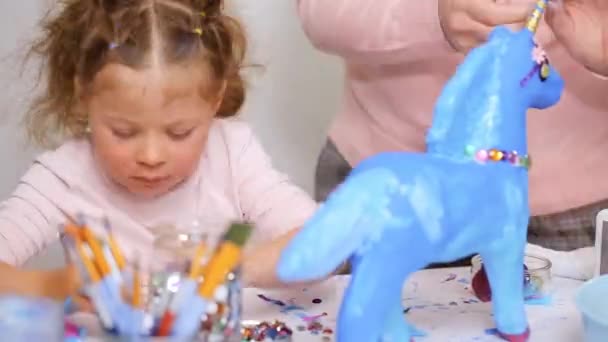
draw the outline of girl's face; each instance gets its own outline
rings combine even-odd
[[[210,126],[221,101],[221,95],[208,100],[202,86],[206,81],[187,68],[177,66],[161,69],[156,68],[137,70],[117,64],[108,64],[97,74],[90,87],[90,95],[81,98],[89,116],[90,136],[96,160],[106,175],[115,183],[133,194],[148,198],[159,196],[170,191],[189,177],[196,169],[202,152],[205,147]]]

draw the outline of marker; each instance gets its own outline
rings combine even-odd
[[[67,241],[72,245],[80,257],[83,265],[88,274],[91,284],[89,287],[89,292],[90,298],[98,314],[103,325],[108,329],[112,329],[114,325],[109,311],[105,304],[108,297],[104,292],[103,285],[100,275],[92,260],[89,258],[87,249],[78,233],[78,228],[77,228],[70,224],[65,226],[64,231],[73,238]]]
[[[126,265],[126,261],[123,254],[120,249],[115,239],[111,229],[109,220],[106,217],[104,220],[104,228],[106,231],[108,236],[108,240],[111,252],[119,270],[123,271]]]
[[[161,318],[157,334],[159,336],[168,336],[171,332],[176,314],[181,308],[187,300],[195,295],[199,276],[203,267],[201,266],[201,262],[207,250],[207,245],[202,241],[197,247],[193,258],[191,264],[188,278],[183,279],[179,289],[169,306],[169,307]]]

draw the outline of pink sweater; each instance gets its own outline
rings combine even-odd
[[[445,83],[462,60],[462,56],[452,51],[445,41],[439,22],[436,0],[409,1],[405,0],[298,0],[298,9],[306,33],[314,45],[322,51],[342,57],[347,67],[343,106],[330,129],[330,137],[351,165],[355,165],[364,158],[382,151],[423,151],[425,147],[425,134],[430,125],[434,103]],[[576,63],[556,41],[546,27],[541,27],[538,38],[547,50],[552,62],[564,77],[567,85],[561,101],[556,107],[543,111],[529,111],[529,149],[534,165],[530,173],[530,201],[532,213],[536,215],[558,212],[608,198],[608,182],[603,181],[608,167],[608,158],[603,154],[608,148],[608,82],[594,76]]]
[[[137,251],[139,255],[148,256],[155,236],[153,228],[167,224],[191,228],[193,220],[198,220],[211,239],[216,239],[223,231],[227,222],[231,220],[246,220],[255,223],[256,231],[253,237],[253,243],[272,238],[288,230],[301,226],[317,207],[314,201],[304,192],[290,183],[286,176],[274,170],[268,157],[246,124],[235,120],[217,120],[210,130],[207,148],[194,175],[185,183],[170,193],[153,200],[143,200],[118,189],[101,174],[90,151],[91,146],[87,140],[70,140],[56,150],[46,153],[39,157],[22,179],[12,196],[0,205],[0,260],[12,264],[20,264],[43,249],[58,237],[58,225],[81,212],[95,218],[106,214],[114,227],[117,240],[128,256]],[[99,225],[92,228],[102,229]]]

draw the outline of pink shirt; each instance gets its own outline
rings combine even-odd
[[[111,222],[118,241],[127,256],[136,251],[142,256],[150,255],[155,236],[154,227],[168,224],[191,229],[195,220],[200,221],[200,229],[209,234],[210,239],[217,239],[230,220],[245,220],[256,224],[252,244],[272,238],[294,228],[301,226],[316,208],[316,204],[304,191],[293,185],[285,175],[273,169],[270,160],[246,123],[235,120],[216,120],[210,131],[206,150],[194,175],[172,192],[152,200],[137,198],[120,189],[106,179],[96,166],[88,140],[72,140],[65,143],[59,149],[42,154],[21,180],[13,195],[0,205],[0,260],[13,264],[21,264],[29,258],[44,249],[46,245],[58,238],[58,225],[80,213],[98,217],[105,214]]]
[[[438,19],[437,0],[331,0],[298,0],[298,10],[306,33],[317,48],[343,58],[346,66],[343,106],[330,129],[329,135],[349,163],[355,165],[364,158],[381,151],[425,151],[425,135],[431,123],[434,102],[445,84],[463,58],[446,44]],[[541,27],[538,38],[547,51],[552,62],[565,79],[567,85],[561,101],[557,106],[547,110],[529,112],[529,149],[534,165],[530,173],[530,202],[532,213],[536,215],[558,212],[608,198],[608,182],[603,181],[608,167],[608,158],[603,154],[608,148],[608,82],[594,76],[574,61],[552,36],[547,27]]]

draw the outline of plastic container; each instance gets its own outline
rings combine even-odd
[[[47,299],[34,299],[18,297],[6,296],[0,298],[0,329],[2,341],[21,342],[37,341],[60,342],[64,340],[64,308],[63,303],[58,302]]]
[[[578,308],[582,315],[585,342],[604,342],[608,341],[608,275],[605,275],[591,280],[582,285],[576,294],[575,301]]]

